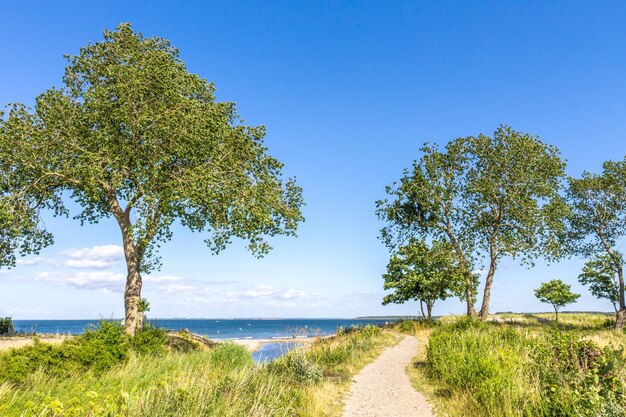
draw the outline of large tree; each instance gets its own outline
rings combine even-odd
[[[534,258],[559,258],[562,254],[560,240],[566,207],[559,194],[565,177],[565,164],[560,157],[558,149],[542,142],[536,137],[529,134],[515,131],[507,126],[500,126],[491,137],[486,135],[461,139],[461,145],[466,151],[469,161],[464,195],[467,212],[467,231],[485,255],[489,266],[486,278],[480,315],[483,320],[488,317],[492,285],[499,260],[505,257],[519,258],[524,264],[531,265]]]
[[[429,245],[423,241],[413,241],[408,244],[399,248],[391,258],[387,266],[387,272],[383,275],[384,281],[384,290],[393,290],[383,298],[383,305],[391,303],[403,303],[410,300],[415,300],[419,302],[422,315],[431,320],[433,306],[436,300],[444,300],[450,296],[463,294],[463,275],[458,265],[458,261],[449,243],[436,241]],[[424,311],[424,305],[426,305],[426,315]]]
[[[619,241],[626,236],[626,176],[626,160],[621,162],[606,161],[603,166],[603,172],[599,174],[584,172],[580,178],[570,178],[567,196],[571,214],[568,217],[568,242],[573,252],[586,257],[591,257],[601,253],[606,254],[613,272],[617,277],[618,283],[619,308],[616,314],[616,328],[623,328],[626,321],[626,307],[624,293],[623,257],[619,249]]]
[[[61,195],[70,197],[83,208],[75,217],[82,222],[93,223],[108,217],[114,218],[120,229],[127,266],[127,277],[124,295],[126,332],[133,334],[141,325],[142,315],[139,310],[142,284],[141,274],[158,267],[157,248],[172,237],[172,224],[176,221],[193,231],[205,231],[208,248],[216,253],[225,248],[233,236],[247,240],[253,253],[261,257],[271,248],[264,237],[281,234],[293,236],[301,219],[301,190],[292,179],[284,180],[281,174],[282,163],[268,155],[263,143],[265,128],[243,125],[233,103],[216,101],[213,84],[188,71],[179,56],[179,52],[167,40],[156,37],[148,38],[132,30],[129,24],[122,24],[114,31],[104,31],[104,41],[87,44],[78,55],[68,57],[63,88],[49,90],[38,97],[33,112],[21,106],[12,106],[3,125],[3,139],[13,151],[0,156],[11,165],[25,169],[33,180],[23,189],[36,195],[42,190],[53,191],[54,198],[46,200],[59,213],[65,209]]]
[[[477,281],[472,271],[475,251],[475,243],[466,232],[467,220],[463,196],[466,174],[466,155],[452,143],[447,146],[445,151],[439,151],[436,146],[425,144],[421,149],[422,157],[415,161],[411,170],[406,170],[399,182],[387,187],[386,192],[391,198],[377,201],[377,216],[387,224],[381,230],[381,239],[393,252],[417,237],[422,239],[429,238],[449,243],[456,257],[464,282],[463,298],[466,302],[467,314],[471,316],[475,315],[474,307]]]
[[[421,158],[415,162],[411,171],[406,170],[400,182],[386,189],[392,199],[377,202],[379,218],[387,222],[381,233],[383,239],[390,248],[415,236],[428,237],[449,242],[454,250],[465,277],[465,295],[468,315],[474,315],[476,279],[472,273],[471,265],[484,261],[489,265],[485,285],[480,315],[484,320],[489,313],[492,286],[499,259],[506,257],[519,258],[524,264],[532,264],[532,260],[538,257],[557,258],[561,256],[562,219],[567,209],[559,195],[565,167],[557,149],[538,140],[535,136],[515,131],[506,126],[500,126],[491,137],[484,135],[456,139],[447,144],[444,153],[431,146],[423,146]]]

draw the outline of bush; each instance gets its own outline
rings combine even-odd
[[[436,321],[423,318],[408,320],[403,320],[387,325],[392,329],[401,333],[414,335],[423,330],[428,329],[432,329],[438,327],[439,323]]]
[[[169,340],[166,331],[151,324],[147,323],[142,330],[136,333],[135,336],[130,339],[130,345],[132,349],[139,354],[150,355],[155,355],[159,356],[165,354],[166,351],[165,347]]]
[[[0,336],[7,335],[11,335],[15,333],[15,330],[11,317],[3,317],[5,318],[0,318]]]
[[[269,370],[280,374],[300,383],[317,383],[323,378],[323,371],[321,367],[308,358],[302,349],[297,349],[290,352],[286,355],[272,362],[268,366]]]
[[[241,369],[253,365],[252,357],[246,349],[246,348],[231,342],[227,342],[221,344],[211,352],[210,359],[210,364],[215,367],[220,367],[226,369]]]
[[[34,344],[0,354],[0,361],[3,365],[0,369],[0,383],[5,382],[21,383],[26,380],[28,376],[39,370],[50,376],[67,376],[76,372],[92,371],[97,373],[101,373],[115,365],[126,361],[132,351],[141,354],[154,353],[158,354],[165,351],[164,345],[166,340],[164,331],[151,327],[139,332],[133,338],[126,335],[122,325],[118,322],[101,320],[97,326],[89,328],[81,335],[57,345],[40,343],[36,339]]]

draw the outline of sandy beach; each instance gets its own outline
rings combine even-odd
[[[257,351],[265,343],[284,343],[296,341],[304,347],[310,346],[315,341],[319,339],[316,337],[309,338],[301,338],[295,339],[291,338],[277,339],[241,339],[219,340],[212,340],[216,342],[222,342],[229,341],[245,347],[250,353]],[[28,345],[33,343],[33,336],[14,336],[10,337],[0,337],[0,351],[12,348],[17,348]],[[37,336],[40,342],[55,344],[57,344],[72,337],[67,335],[43,335],[41,336]]]
[[[25,346],[34,343],[33,336],[12,336],[8,337],[0,337],[0,351],[12,348],[17,348]],[[39,336],[36,336],[39,340],[41,342],[53,344],[57,344],[72,337],[67,335],[43,335]]]
[[[277,339],[237,339],[229,340],[239,345],[243,346],[247,348],[249,352],[254,352],[258,350],[265,343],[291,343],[296,342],[304,347],[308,347],[317,340],[319,340],[319,337],[311,337],[309,338],[299,338],[295,339],[291,338]]]

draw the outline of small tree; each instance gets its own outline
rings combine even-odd
[[[216,101],[213,84],[187,70],[176,49],[166,39],[145,37],[133,31],[129,24],[122,24],[114,31],[104,31],[104,41],[87,45],[75,56],[69,56],[62,89],[50,89],[38,97],[33,112],[21,105],[11,106],[6,120],[0,119],[0,161],[28,179],[11,196],[40,195],[58,213],[67,213],[60,196],[72,198],[83,210],[74,217],[84,223],[95,223],[104,218],[113,218],[119,227],[127,266],[127,276],[124,297],[126,333],[133,334],[142,326],[141,299],[142,275],[159,266],[157,254],[160,244],[172,238],[172,225],[177,222],[191,230],[206,233],[206,243],[214,253],[222,251],[233,237],[245,239],[254,255],[262,256],[271,249],[265,236],[294,235],[299,222],[303,220],[301,190],[292,179],[283,179],[281,163],[269,155],[263,143],[265,128],[243,125],[233,103]]]
[[[418,300],[422,316],[432,319],[432,310],[436,300],[443,300],[452,295],[458,295],[463,292],[464,286],[463,274],[450,245],[444,242],[434,241],[430,247],[424,242],[413,241],[407,245],[399,248],[396,254],[392,256],[387,267],[387,273],[383,275],[385,290],[394,290],[391,294],[386,295],[383,300],[383,305],[391,303],[403,303],[409,300]],[[426,315],[424,311],[424,304],[426,308]]]
[[[558,279],[541,284],[540,287],[534,290],[535,296],[542,302],[551,304],[555,311],[555,321],[558,321],[558,312],[563,306],[575,302],[581,295],[571,292],[571,286],[564,283]]]
[[[600,299],[606,299],[611,302],[616,313],[619,311],[619,304],[620,300],[619,289],[619,283],[613,260],[606,254],[595,255],[595,256],[584,265],[581,273],[578,277],[580,283],[589,287],[590,292],[596,297]],[[620,253],[620,263],[623,264],[623,260]]]

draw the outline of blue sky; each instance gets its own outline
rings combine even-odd
[[[380,226],[374,214],[374,201],[384,196],[384,186],[396,180],[417,156],[423,141],[444,142],[457,137],[492,132],[502,122],[559,147],[572,175],[599,169],[603,160],[623,158],[626,151],[626,2],[529,1],[525,2],[348,2],[332,1],[238,2],[31,2],[3,1],[0,17],[0,103],[17,102],[32,104],[36,95],[60,82],[65,64],[62,54],[76,54],[81,45],[102,39],[102,30],[129,21],[138,32],[168,38],[179,50],[189,70],[215,82],[218,99],[236,102],[246,123],[266,125],[269,152],[285,163],[285,174],[297,176],[307,203],[298,239],[273,239],[274,251],[261,261],[254,258],[238,242],[218,256],[211,256],[198,235],[179,229],[162,251],[163,269],[146,278],[144,294],[152,303],[151,317],[345,317],[374,314],[416,314],[415,304],[381,307],[382,278],[389,253],[377,239]],[[118,227],[111,221],[81,228],[76,222],[47,216],[45,221],[57,240],[38,257],[24,258],[14,270],[0,272],[0,314],[17,318],[89,318],[122,314],[123,267]],[[584,294],[573,309],[610,311],[611,305],[593,298],[575,282],[583,260],[571,259],[547,266],[541,262],[531,271],[505,260],[496,274],[491,311],[546,311],[531,292],[542,281],[560,277]],[[463,304],[455,299],[435,305],[436,314],[463,313]]]

